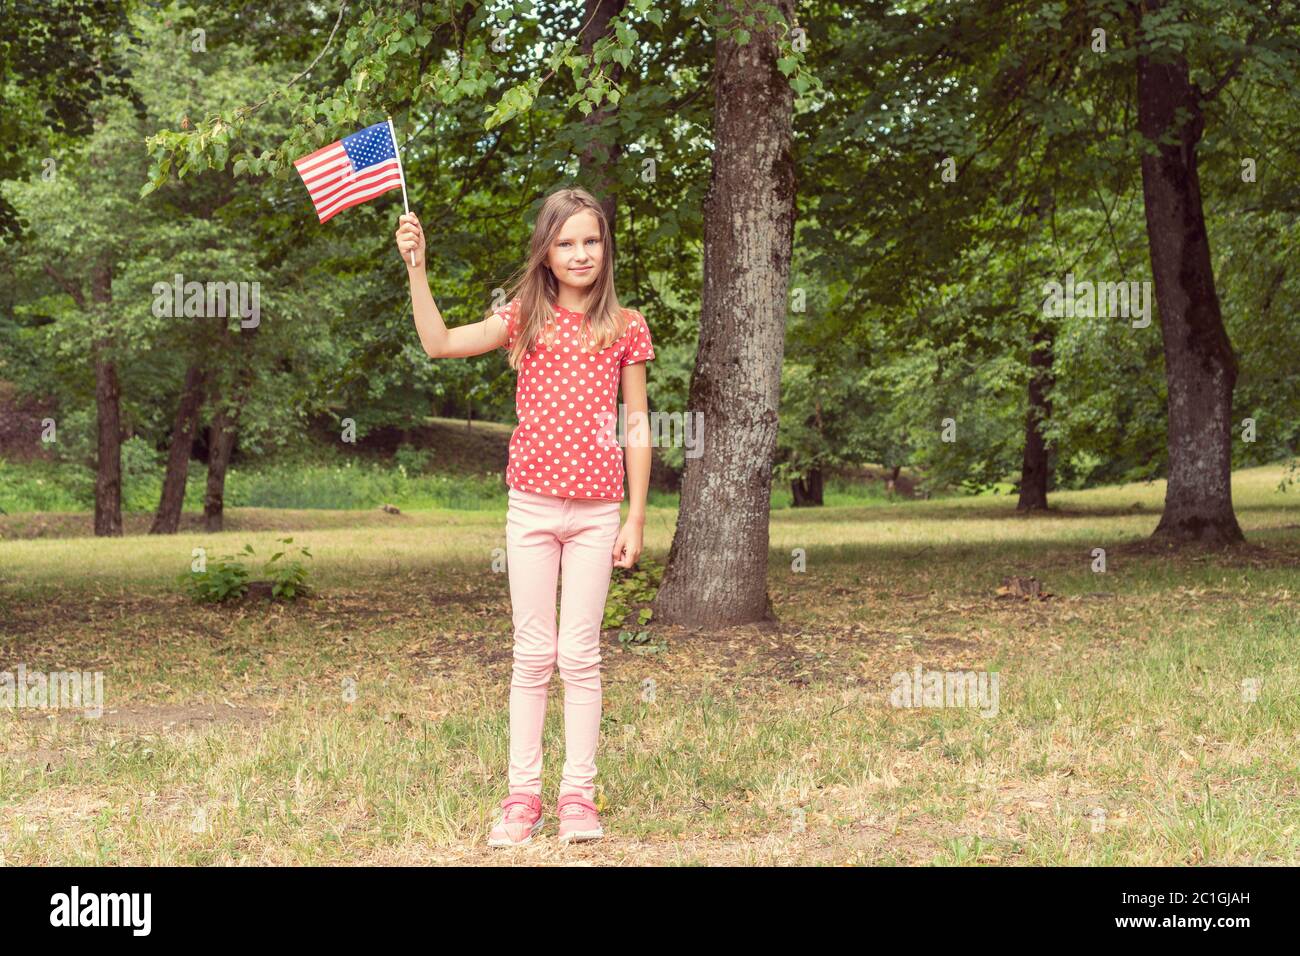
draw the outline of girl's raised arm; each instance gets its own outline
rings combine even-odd
[[[408,271],[414,319],[422,346],[430,358],[444,358],[467,357],[484,353],[502,346],[507,342],[507,325],[504,319],[495,314],[477,322],[449,329],[445,324],[432,297],[425,271],[425,242],[418,218],[411,213],[401,215],[395,236],[398,250]],[[415,266],[410,265],[410,252],[415,252]]]

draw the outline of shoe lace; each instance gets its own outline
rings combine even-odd
[[[589,812],[585,806],[576,802],[572,802],[565,805],[560,812],[561,817],[577,817],[585,815]]]
[[[532,809],[526,804],[516,803],[510,805],[505,811],[503,819],[508,822],[513,822],[518,820],[522,820],[526,821],[532,817]]]

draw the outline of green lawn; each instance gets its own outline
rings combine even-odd
[[[0,670],[103,672],[104,716],[31,708],[0,711],[0,864],[359,864],[585,860],[592,863],[747,864],[1294,864],[1300,857],[1300,498],[1277,490],[1281,465],[1234,474],[1234,502],[1249,545],[1231,552],[1166,553],[1145,543],[1159,518],[1163,483],[1052,495],[1053,514],[1020,518],[1011,499],[992,497],[774,511],[768,576],[779,628],[647,628],[667,648],[656,655],[620,650],[617,627],[605,633],[605,727],[598,759],[606,841],[564,849],[555,844],[553,808],[562,756],[562,684],[554,675],[543,765],[547,826],[531,847],[494,851],[482,845],[504,791],[511,632],[507,580],[493,564],[504,544],[504,510],[340,511],[233,509],[224,535],[15,538],[32,516],[0,516]],[[295,605],[194,606],[174,582],[200,546],[213,557],[252,544],[262,558],[285,532],[312,549],[317,598]],[[892,675],[923,670],[997,672],[999,699],[991,717],[965,707],[890,707]],[[650,569],[666,558],[676,516],[668,507],[650,507],[645,547]],[[997,596],[1005,577],[1035,575],[1050,596],[1040,601]],[[1092,571],[1095,548],[1105,548],[1106,572]]]

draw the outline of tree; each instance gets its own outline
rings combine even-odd
[[[782,0],[779,21],[755,24],[753,35],[719,30],[715,60],[714,161],[705,211],[704,278],[698,352],[687,405],[704,419],[707,435],[702,456],[686,460],[676,532],[654,608],[656,619],[670,623],[724,624],[748,622],[771,616],[767,577],[771,481],[775,454],[796,187],[791,135],[794,90],[778,62],[780,29],[793,23],[792,3]],[[769,8],[742,3],[722,6],[728,22],[745,15],[745,24]]]
[[[5,108],[0,113],[0,180],[25,178],[36,161],[47,164],[42,172],[47,174],[54,150],[92,134],[96,103],[105,95],[123,95],[128,90],[126,69],[119,56],[118,40],[125,30],[129,3],[118,0],[0,0],[0,21],[6,26],[0,33],[0,98]],[[15,208],[0,194],[0,240],[16,241],[23,232]]]
[[[1240,67],[1244,51],[1208,91],[1191,81],[1187,59],[1181,51],[1187,12],[1161,0],[1131,5],[1142,45],[1137,60],[1138,128],[1156,151],[1143,151],[1141,166],[1151,261],[1161,325],[1169,399],[1169,474],[1164,513],[1154,534],[1158,538],[1232,544],[1245,540],[1232,508],[1231,477],[1233,427],[1232,398],[1238,375],[1237,361],[1224,326],[1212,266],[1197,163],[1197,147],[1206,127],[1204,104],[1214,98]],[[1264,22],[1256,21],[1245,46],[1255,43]]]
[[[135,149],[142,134],[132,107],[124,98],[113,96],[96,101],[93,133],[80,147],[59,155],[52,179],[33,178],[13,185],[7,193],[21,216],[31,225],[25,242],[29,266],[38,267],[68,300],[60,315],[59,335],[65,343],[86,343],[77,355],[91,359],[96,413],[94,527],[96,536],[122,534],[121,399],[119,367],[123,354],[124,319],[120,301],[114,299],[115,270],[150,225],[145,216],[130,214],[129,183],[142,175],[146,165]]]

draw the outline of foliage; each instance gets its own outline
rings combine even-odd
[[[249,572],[237,555],[226,555],[214,561],[207,562],[204,570],[184,572],[178,579],[192,598],[198,602],[215,603],[242,597],[248,592]],[[292,550],[287,547],[294,541],[291,537],[276,539],[283,546],[270,557],[263,567],[263,574],[271,585],[273,599],[294,600],[313,591],[307,581],[308,571],[298,556],[312,558],[311,552],[304,545]],[[240,554],[254,555],[255,551],[251,544],[245,544]]]
[[[394,451],[393,460],[404,476],[422,473],[428,468],[433,456],[433,450],[429,448],[419,448],[407,443],[403,443]]]
[[[607,34],[596,39],[589,54],[579,51],[576,36],[550,42],[519,77],[510,68],[515,48],[509,35],[514,15],[533,13],[531,0],[508,4],[508,9],[470,8],[470,23],[457,21],[464,13],[444,4],[417,3],[418,12],[372,0],[360,0],[344,23],[345,8],[341,7],[315,62],[329,54],[347,73],[340,83],[314,88],[297,82],[307,78],[310,67],[256,101],[230,109],[211,111],[189,129],[159,131],[147,141],[153,160],[148,182],[140,189],[143,196],[162,186],[174,169],[178,180],[190,172],[223,167],[230,157],[236,175],[290,175],[293,159],[335,139],[341,130],[353,131],[370,114],[391,111],[394,104],[420,99],[448,108],[484,100],[482,129],[492,130],[529,111],[539,101],[542,87],[555,76],[557,86],[566,73],[574,88],[563,105],[584,117],[601,105],[618,106],[629,91],[612,77],[613,64],[629,69],[643,40],[636,27],[666,32],[664,13],[650,0],[631,0],[609,23]],[[776,4],[757,1],[742,15],[732,15],[723,5],[709,5],[700,19],[712,30],[747,45],[758,22],[784,24]],[[283,105],[293,113],[289,133],[275,149],[240,149],[247,124],[265,104]],[[780,68],[800,94],[821,90],[820,79],[807,68],[802,50],[794,45],[787,29],[779,34]]]
[[[645,630],[635,632],[624,630],[618,634],[619,645],[621,649],[632,653],[657,655],[666,652],[668,648],[667,641],[662,638],[652,638],[651,633]]]
[[[233,555],[226,555],[208,562],[202,571],[187,571],[178,576],[178,580],[190,597],[199,602],[216,603],[243,597],[247,590],[249,575],[247,568]],[[252,545],[245,544],[244,552],[252,553]]]
[[[390,246],[396,196],[359,206],[323,226],[316,221],[291,160],[391,112],[401,140],[411,203],[426,225],[431,285],[448,324],[474,321],[526,253],[532,212],[549,189],[576,183],[615,199],[619,298],[646,313],[660,353],[649,374],[651,409],[688,412],[711,164],[715,42],[725,30],[747,40],[772,5],[756,3],[725,28],[721,3],[631,1],[586,56],[580,11],[547,4],[297,4],[284,0],[98,5],[56,0],[50,20],[81,24],[85,49],[32,20],[0,39],[9,154],[0,163],[0,191],[27,225],[22,243],[0,244],[0,376],[55,402],[65,474],[31,500],[91,502],[95,406],[93,345],[101,340],[121,379],[126,508],[146,508],[156,480],[149,453],[167,450],[181,382],[192,364],[214,373],[198,427],[239,387],[245,390],[228,502],[369,508],[400,493],[454,508],[500,500],[487,482],[425,484],[418,453],[402,451],[396,476],[321,470],[276,486],[276,454],[310,430],[402,426],[430,413],[509,421],[516,381],[499,354],[429,362],[412,331],[405,272]],[[1289,319],[1300,296],[1294,192],[1300,161],[1287,145],[1300,122],[1296,0],[1275,6],[1171,0],[1158,13],[1102,1],[856,5],[797,4],[797,27],[781,30],[779,71],[794,85],[799,194],[775,478],[779,487],[815,468],[869,462],[924,471],[926,492],[984,489],[1020,471],[1031,335],[1044,328],[1053,339],[1052,488],[1156,478],[1166,470],[1164,366],[1158,327],[1043,315],[1041,285],[1064,274],[1141,282],[1150,278],[1132,80],[1137,50],[1185,51],[1202,90],[1227,81],[1207,110],[1199,157],[1218,292],[1237,363],[1235,467],[1292,458],[1300,446],[1300,342]],[[153,315],[154,287],[175,276],[260,282],[263,318],[255,334],[229,319]],[[109,300],[93,302],[88,275],[105,264],[112,272]],[[60,134],[34,137],[43,118],[65,110]],[[579,158],[616,146],[617,162],[580,164]],[[1108,53],[1090,50],[1094,29],[1107,31]],[[1258,163],[1257,181],[1241,180],[1243,157]],[[954,419],[956,442],[943,441],[943,419]],[[681,448],[657,453],[681,466]],[[939,176],[951,158],[956,180]],[[203,29],[206,51],[189,43]]]
[[[635,568],[614,568],[604,610],[602,628],[609,629],[623,627],[631,615],[635,612],[635,626],[643,626],[651,620],[653,612],[649,605],[656,595],[664,570],[662,563],[642,553]]]
[[[284,546],[272,555],[264,569],[272,582],[272,597],[293,600],[304,594],[310,594],[312,590],[307,583],[307,569],[288,547],[294,541],[290,536],[277,540]],[[299,546],[295,551],[303,557],[312,558],[311,552],[304,546]]]

